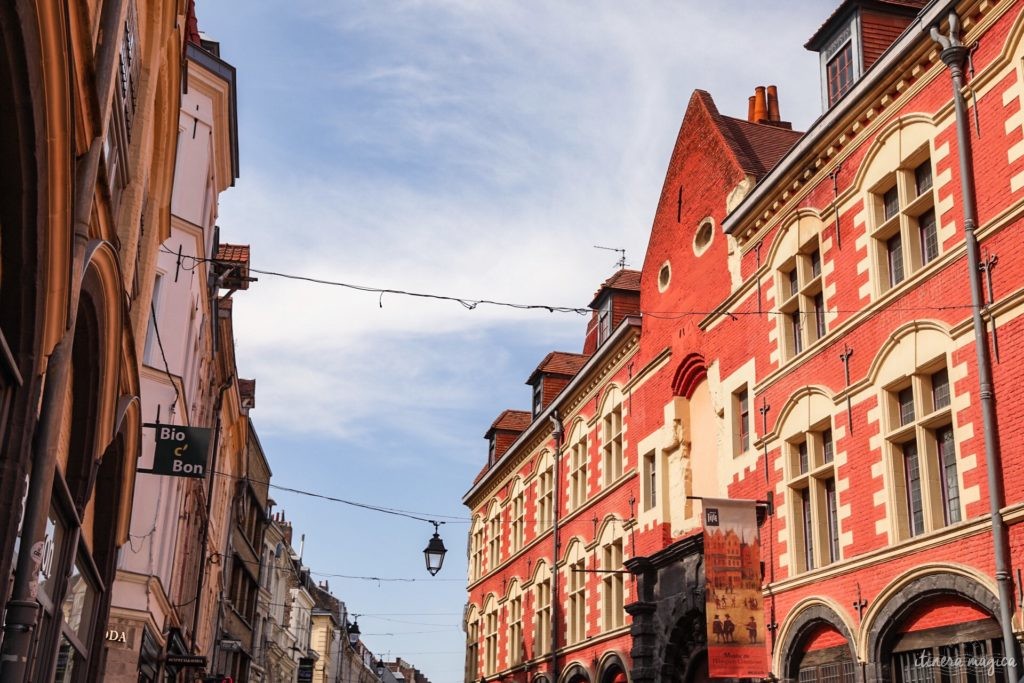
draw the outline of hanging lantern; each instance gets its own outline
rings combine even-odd
[[[348,638],[350,645],[355,646],[359,640],[360,636],[360,630],[356,619],[348,630]]]
[[[427,571],[434,577],[441,570],[445,555],[447,551],[438,532],[439,522],[432,522],[435,527],[435,531],[427,546],[424,550]]]

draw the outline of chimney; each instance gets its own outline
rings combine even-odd
[[[755,112],[755,96],[750,96],[748,99],[748,121],[753,123]]]
[[[757,86],[755,89],[755,97],[753,122],[758,123],[768,120],[768,114],[766,96],[766,90],[764,86]]]
[[[768,117],[770,121],[777,122],[781,120],[779,109],[777,87],[778,86],[772,85],[767,86],[767,95]]]

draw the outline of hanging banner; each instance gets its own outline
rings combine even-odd
[[[205,476],[211,429],[170,425],[145,425],[154,427],[156,435],[154,461],[151,473],[171,476],[201,478]]]
[[[755,502],[704,498],[703,502],[705,589],[709,675],[713,678],[763,678],[769,675],[760,562],[760,551]]]

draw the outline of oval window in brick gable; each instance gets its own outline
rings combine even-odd
[[[693,248],[695,255],[699,256],[703,255],[713,241],[714,233],[714,221],[709,217],[702,220],[694,236],[693,244]]]

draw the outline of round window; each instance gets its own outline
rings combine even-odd
[[[667,260],[660,269],[658,277],[658,286],[659,292],[664,292],[669,286],[671,279],[671,268],[670,264]]]
[[[711,243],[714,236],[714,226],[713,222],[710,218],[706,218],[700,225],[695,233],[693,247],[695,254],[699,256],[703,254]]]

